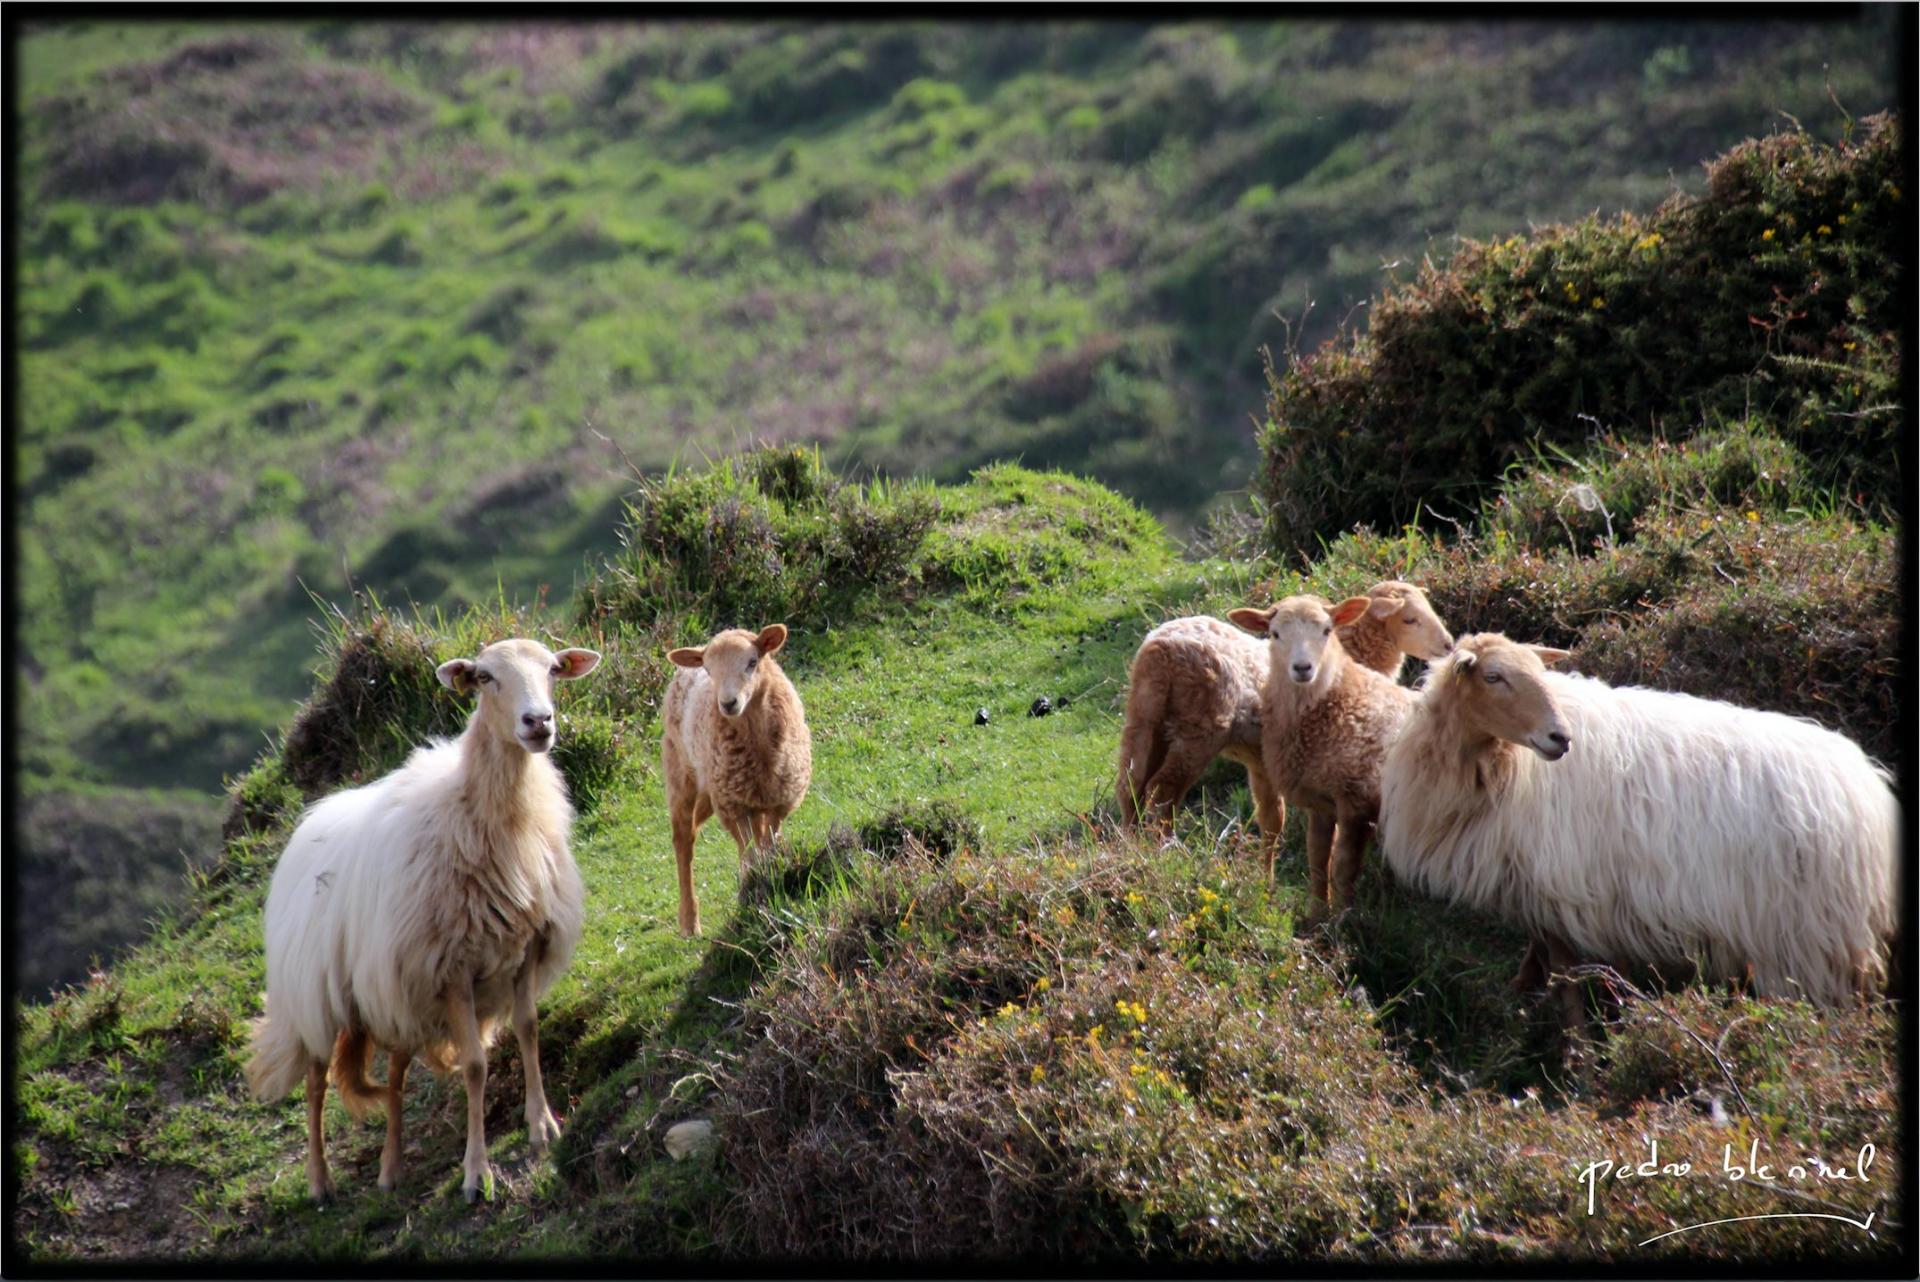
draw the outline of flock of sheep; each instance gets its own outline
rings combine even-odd
[[[1567,654],[1484,633],[1454,640],[1419,587],[1389,581],[1339,604],[1300,594],[1267,608],[1172,620],[1147,635],[1132,663],[1116,793],[1123,824],[1165,818],[1219,754],[1246,767],[1270,877],[1287,804],[1307,811],[1309,884],[1315,916],[1350,908],[1366,845],[1375,834],[1396,876],[1435,895],[1490,910],[1525,928],[1533,941],[1520,979],[1538,982],[1580,960],[1695,967],[1704,978],[1749,981],[1759,992],[1839,1005],[1884,984],[1895,910],[1898,809],[1888,774],[1845,737],[1796,718],[1546,671]],[[304,1080],[307,1090],[309,1187],[317,1201],[332,1195],[320,1124],[329,1079],[357,1117],[384,1103],[388,1126],[378,1183],[390,1191],[401,1176],[401,1091],[412,1057],[464,1076],[469,1116],[462,1191],[474,1201],[490,1180],[482,1108],[489,1040],[510,1019],[524,1065],[529,1146],[537,1155],[560,1133],[541,1086],[535,1004],[567,965],[584,923],[582,883],[567,846],[572,810],[553,762],[555,681],[587,676],[601,656],[510,639],[439,667],[441,682],[478,700],[461,737],[421,747],[394,773],[311,806],[279,858],[266,905],[267,994],[246,1072],[256,1098],[278,1101]],[[662,759],[678,874],[680,932],[699,933],[691,861],[697,828],[717,814],[746,859],[770,847],[811,783],[810,737],[799,696],[775,659],[788,633],[776,624],[756,633],[733,629],[668,656],[678,669],[664,699]],[[1394,680],[1407,654],[1430,665],[1418,689]],[[1578,991],[1557,980],[1570,1021],[1585,1017]],[[384,1088],[366,1078],[376,1047],[389,1057]]]

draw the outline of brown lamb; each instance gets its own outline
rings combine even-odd
[[[1286,802],[1307,809],[1309,891],[1314,913],[1350,907],[1365,848],[1380,814],[1381,767],[1387,750],[1416,701],[1415,692],[1352,660],[1335,631],[1369,609],[1369,597],[1353,597],[1335,606],[1317,596],[1292,596],[1267,610],[1239,609],[1230,613],[1236,624],[1269,637],[1270,663],[1262,706],[1262,765],[1271,785]]]
[[[1164,819],[1180,803],[1215,757],[1224,755],[1245,767],[1270,876],[1284,821],[1286,805],[1262,771],[1261,705],[1267,680],[1268,646],[1240,629],[1207,615],[1168,620],[1147,635],[1132,662],[1126,718],[1122,736],[1116,795],[1122,823],[1131,827],[1145,814]],[[1339,632],[1349,657],[1389,677],[1397,673],[1406,655],[1432,660],[1450,651],[1453,639],[1419,587],[1398,581],[1384,581],[1368,590],[1369,608]]]
[[[662,755],[679,882],[679,929],[687,937],[701,932],[692,878],[693,843],[701,825],[715,813],[736,841],[743,865],[755,850],[769,851],[785,819],[798,807],[810,787],[812,743],[799,696],[773,656],[786,643],[787,627],[774,623],[757,634],[737,628],[719,633],[704,647],[675,649],[667,657],[681,668],[668,687],[664,702]]]

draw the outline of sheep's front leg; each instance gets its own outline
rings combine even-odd
[[[471,980],[458,981],[446,996],[448,1024],[464,1073],[467,1101],[468,1125],[464,1169],[463,1193],[469,1204],[475,1201],[492,1185],[485,1138],[484,1094],[487,1072],[485,1049],[481,1042],[474,1006]]]
[[[529,1148],[536,1157],[545,1153],[551,1141],[560,1136],[560,1126],[551,1111],[545,1095],[539,1053],[534,985],[536,953],[531,953],[515,979],[513,1025],[525,1073],[525,1103]]]
[[[1249,765],[1247,769],[1248,781],[1262,838],[1262,850],[1267,880],[1272,882],[1275,871],[1275,865],[1285,821],[1285,804],[1263,770]]]
[[[1308,819],[1307,852],[1309,887],[1309,919],[1324,918],[1329,898],[1329,866],[1335,834],[1335,819],[1333,815],[1319,810],[1311,810]]]
[[[679,893],[678,924],[682,937],[698,936],[701,928],[693,880],[693,864],[695,837],[700,826],[711,813],[710,802],[702,795],[689,800],[687,791],[679,791],[670,800],[670,815]]]
[[[386,1096],[388,1126],[382,1153],[378,1188],[390,1193],[398,1186],[403,1170],[401,1143],[403,1095],[405,1079],[412,1055],[412,1051],[390,1050],[388,1054],[388,1066]]]
[[[758,811],[753,813],[751,822],[754,844],[762,858],[770,856],[773,850],[773,839],[775,827],[775,821],[773,813],[769,811]]]
[[[753,846],[753,827],[751,813],[743,811],[736,812],[719,812],[720,820],[737,843],[739,860],[743,869],[751,865]]]
[[[1332,906],[1341,913],[1351,908],[1357,879],[1374,825],[1367,816],[1356,814],[1340,817],[1337,824],[1330,874]]]
[[[332,1198],[336,1190],[328,1170],[324,1150],[323,1125],[324,1103],[327,1086],[327,1065],[319,1060],[309,1063],[307,1079],[308,1129],[308,1152],[307,1167],[311,1196],[315,1202],[324,1204]]]
[[[1567,942],[1554,934],[1547,934],[1544,939],[1548,965],[1552,973],[1549,986],[1558,999],[1566,1052],[1570,1058],[1578,1056],[1589,1044],[1589,1033],[1586,1002],[1581,981],[1565,974],[1583,960]]]

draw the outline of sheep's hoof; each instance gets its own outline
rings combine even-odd
[[[494,1196],[494,1175],[491,1166],[481,1175],[468,1174],[463,1187],[463,1197],[470,1206],[483,1199],[491,1203]]]
[[[530,1152],[537,1158],[546,1154],[552,1141],[561,1135],[561,1125],[548,1109],[542,1109],[542,1115],[528,1120],[528,1136]]]
[[[310,1180],[310,1196],[313,1203],[316,1207],[325,1207],[332,1202],[336,1194],[336,1188],[330,1177],[323,1177],[317,1180]]]

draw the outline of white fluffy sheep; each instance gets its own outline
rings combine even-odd
[[[1565,653],[1519,645],[1495,633],[1462,638],[1452,659],[1431,668],[1421,699],[1386,757],[1380,841],[1396,875],[1428,892],[1496,912],[1526,927],[1558,966],[1580,959],[1661,965],[1700,964],[1709,979],[1750,976],[1758,991],[1838,1004],[1884,978],[1887,942],[1895,920],[1898,807],[1886,774],[1849,739],[1805,720],[1682,695],[1627,688],[1544,670]],[[1563,986],[1569,1020],[1579,1013],[1578,994]]]
[[[567,845],[572,814],[563,780],[546,753],[554,741],[552,682],[592,672],[600,655],[580,648],[553,653],[532,640],[506,640],[438,668],[441,681],[458,692],[478,691],[478,704],[460,738],[419,747],[402,767],[370,785],[334,794],[311,807],[288,842],[271,881],[264,920],[267,967],[266,1014],[254,1024],[247,1076],[256,1098],[278,1101],[305,1077],[309,1124],[308,1176],[316,1201],[334,1192],[324,1155],[321,1121],[329,1066],[349,1110],[362,1117],[385,1098],[388,1126],[379,1184],[390,1191],[399,1179],[401,1100],[407,1066],[416,1052],[435,1068],[463,1067],[469,1108],[463,1190],[470,1201],[479,1195],[488,1175],[483,1110],[487,1044],[510,1014],[525,1069],[529,1144],[539,1154],[560,1131],[545,1098],[539,1066],[535,1003],[567,965],[582,928],[584,889]],[[388,1050],[388,1080],[383,1092],[366,1081],[366,1065],[375,1045]]]
[[[698,935],[700,926],[692,879],[694,843],[699,827],[715,813],[735,839],[743,864],[754,848],[770,849],[783,822],[803,800],[811,779],[811,740],[800,697],[774,657],[789,635],[784,624],[772,624],[757,634],[737,628],[718,633],[706,646],[674,649],[667,657],[679,667],[664,699],[662,755],[679,884],[679,925],[682,935]]]

